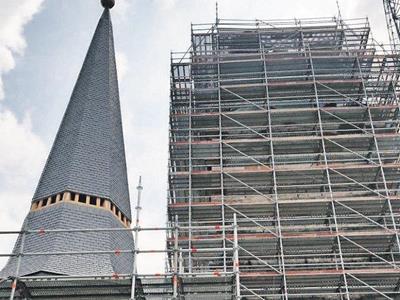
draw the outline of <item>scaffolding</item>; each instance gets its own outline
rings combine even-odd
[[[146,300],[159,299],[207,299],[231,299],[237,289],[239,279],[238,264],[233,264],[224,272],[205,270],[190,273],[183,270],[183,257],[188,253],[196,252],[199,257],[204,260],[218,256],[223,252],[229,252],[238,259],[238,246],[222,249],[209,247],[197,250],[178,247],[179,236],[186,236],[190,228],[180,225],[177,221],[170,226],[158,227],[140,227],[141,195],[143,188],[140,177],[138,187],[135,222],[131,228],[85,228],[65,229],[43,228],[24,229],[15,231],[0,231],[0,238],[9,235],[20,235],[22,241],[17,249],[10,253],[0,253],[0,257],[17,257],[17,262],[14,274],[6,278],[0,278],[0,299],[18,300],[73,299],[114,299]],[[100,274],[88,270],[87,274],[49,274],[44,271],[38,274],[20,274],[20,267],[23,257],[33,257],[48,256],[52,257],[71,256],[89,256],[94,254],[108,256],[112,256],[114,260],[122,259],[122,254],[132,253],[134,257],[132,273],[126,274],[119,274],[114,272],[109,274]],[[100,235],[105,232],[118,232],[127,231],[133,233],[135,242],[134,248],[124,249],[104,249],[99,246],[97,250],[79,251],[27,251],[24,247],[24,240],[29,235],[34,235],[38,238],[38,242],[47,235],[61,235],[65,233],[76,234]],[[140,259],[140,254],[161,254],[169,254],[173,256],[173,262],[164,272],[156,273],[139,273],[137,263]],[[145,233],[152,231],[164,231],[174,238],[174,247],[167,249],[139,249],[139,232]],[[206,234],[216,235],[222,230],[232,233],[234,245],[237,245],[237,224],[235,215],[232,223],[227,225],[222,228],[213,226],[192,226],[189,231],[199,235]]]
[[[17,250],[12,253],[1,253],[0,257],[17,257],[19,261],[15,271],[15,275],[7,278],[0,278],[0,299],[20,300],[41,299],[126,299],[136,300],[167,299],[212,299],[231,299],[235,285],[234,279],[238,280],[238,266],[232,266],[230,271],[224,272],[209,272],[205,271],[189,273],[182,270],[182,257],[185,253],[192,252],[193,249],[178,248],[178,237],[189,229],[175,224],[171,227],[149,227],[115,228],[43,229],[44,228],[18,231],[0,231],[1,236],[13,234],[25,236],[38,234],[39,238],[49,234],[78,233],[101,233],[105,231],[130,231],[134,233],[137,243],[139,232],[160,231],[172,232],[176,241],[173,249],[139,249],[136,243],[135,249],[119,249],[109,250],[99,249],[95,251],[62,251],[34,252],[24,251],[23,242]],[[174,261],[170,270],[163,273],[138,273],[135,259],[135,265],[131,274],[119,274],[115,273],[107,274],[88,273],[84,275],[75,275],[49,274],[44,272],[40,274],[19,275],[19,267],[22,256],[60,256],[67,255],[82,256],[96,254],[113,256],[117,260],[123,253],[133,253],[136,260],[140,258],[140,254],[170,253],[174,256]],[[199,250],[199,255],[205,259],[210,256],[215,256],[223,251],[231,251],[235,257],[238,257],[238,247],[226,249],[218,249],[208,248]],[[191,228],[192,233],[215,233],[222,229],[208,226],[195,227]],[[236,223],[224,227],[224,230],[232,232],[237,245],[237,230]],[[141,208],[138,204],[137,211]]]
[[[170,148],[168,204],[168,222],[165,227],[148,228],[139,226],[141,185],[139,181],[135,223],[129,228],[63,229],[37,228],[0,232],[0,236],[9,234],[42,236],[70,232],[130,231],[136,236],[134,249],[101,249],[84,252],[26,252],[23,243],[14,252],[0,255],[17,257],[49,255],[54,256],[103,254],[118,257],[123,253],[133,253],[135,258],[132,274],[95,274],[77,275],[35,274],[20,276],[18,263],[14,276],[0,279],[0,299],[173,299],[177,300],[214,299],[400,299],[400,246],[398,226],[400,222],[399,169],[400,163],[398,54],[371,41],[368,21],[364,19],[319,18],[298,20],[235,20],[217,19],[216,23],[192,25],[192,44],[186,52],[171,54]],[[139,273],[136,264],[145,253],[166,253],[167,266],[163,272],[152,274]],[[167,232],[166,249],[139,249],[139,235],[154,230]]]
[[[193,250],[182,254],[182,273],[203,272],[231,272],[236,275],[231,299],[369,299],[396,299],[400,298],[399,187],[400,165],[398,54],[372,41],[368,19],[319,18],[296,20],[242,20],[219,19],[214,24],[191,25],[191,45],[186,52],[171,53],[171,82],[168,219],[171,224],[187,227],[188,231],[179,233],[178,244],[172,231],[167,238],[167,249],[181,248]],[[217,234],[201,233],[191,230],[199,226],[213,226],[221,230]],[[219,255],[205,258],[200,250],[209,248],[224,249]],[[225,229],[227,224],[233,224],[237,215],[237,240],[232,232]],[[177,258],[168,252],[168,262],[171,269]],[[229,248],[238,249],[237,258]]]
[[[93,254],[112,255],[117,258],[124,253],[133,253],[136,257],[144,253],[171,253],[177,257],[170,272],[147,274],[149,273],[138,273],[135,266],[133,274],[97,274],[89,272],[85,275],[77,275],[37,274],[18,276],[18,268],[15,276],[0,279],[0,299],[71,299],[75,297],[85,297],[85,299],[181,299],[177,296],[190,296],[185,299],[209,299],[215,296],[215,293],[223,293],[224,297],[214,299],[231,299],[233,284],[232,280],[239,274],[231,271],[223,273],[215,272],[206,272],[188,273],[182,271],[182,254],[193,251],[193,249],[176,248],[168,250],[163,249],[116,249],[112,251],[100,249],[96,251],[76,252],[72,251],[56,252],[24,252],[22,246],[16,253],[0,254],[0,256],[12,257],[35,256],[89,255]],[[110,228],[64,230],[60,229],[12,231],[2,231],[1,234],[20,234],[24,235],[33,234],[42,236],[46,234],[59,234],[67,232],[94,233],[98,232],[126,230],[135,232],[160,230],[173,231],[177,240],[180,232],[186,232],[188,228],[174,226],[170,228],[163,227],[157,228],[134,227],[130,229]],[[213,249],[209,248],[199,250],[204,259],[210,255],[214,256],[221,251],[234,251],[234,249]],[[216,229],[204,226],[190,229],[195,232],[215,232]],[[228,225],[225,230],[235,232],[234,225]],[[191,294],[195,294],[195,298],[190,298]],[[231,269],[235,269],[234,265]]]

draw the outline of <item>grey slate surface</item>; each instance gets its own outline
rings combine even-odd
[[[125,274],[132,272],[133,254],[124,253],[118,254],[106,254],[58,255],[22,256],[19,276],[43,272],[67,275],[112,275],[112,273]],[[23,253],[61,252],[72,251],[82,252],[87,251],[98,251],[133,250],[134,246],[131,231],[115,231],[113,232],[74,232],[58,233],[46,232],[42,234],[34,233],[26,234],[24,244]],[[62,202],[41,210],[30,212],[25,220],[23,228],[34,230],[43,228],[56,229],[109,228],[123,228],[123,226],[110,211],[66,202]],[[12,257],[0,273],[0,277],[16,276],[17,257]],[[20,235],[12,253],[19,253],[22,235]]]
[[[121,299],[125,300],[130,299],[131,291],[131,280],[128,278],[120,279],[116,280],[112,279],[95,280],[91,279],[83,280],[73,280],[49,281],[25,281],[25,290],[29,291],[31,298],[28,299],[43,300],[52,300],[56,299],[71,300],[97,300],[102,299],[111,300]],[[11,285],[10,281],[6,282],[0,283],[0,299],[10,299]],[[21,287],[19,295],[23,291],[24,287]],[[22,299],[16,296],[15,300]],[[135,300],[144,299],[142,298],[138,298]],[[140,282],[138,282],[138,286],[140,286]]]
[[[121,118],[117,76],[114,49],[112,27],[109,10],[105,9],[100,19],[74,89],[69,103],[35,193],[33,200],[40,199],[67,190],[107,198],[111,200],[127,217],[131,219],[125,155]]]

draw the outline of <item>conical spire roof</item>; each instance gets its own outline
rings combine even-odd
[[[34,195],[33,201],[65,191],[75,192],[110,199],[129,219],[131,218],[124,146],[115,58],[112,26],[109,9],[105,8],[96,29],[69,103]]]
[[[105,7],[92,40],[70,100],[34,196],[34,201],[63,193],[66,198],[52,197],[51,205],[39,206],[33,205],[24,222],[23,230],[53,229],[72,230],[55,233],[19,235],[13,251],[14,255],[22,251],[30,253],[70,252],[94,252],[80,255],[50,255],[11,257],[4,268],[0,272],[0,277],[49,274],[76,275],[85,275],[89,274],[104,275],[113,273],[124,274],[133,272],[133,253],[122,253],[117,256],[106,253],[95,253],[99,251],[115,251],[115,249],[134,249],[132,233],[127,231],[76,232],[75,229],[127,228],[126,216],[131,220],[125,157],[114,50],[112,28],[109,9],[115,0],[104,0],[102,3]],[[96,205],[90,202],[85,204],[67,200],[67,192],[71,192],[108,199],[118,207],[118,211],[107,201],[96,201]],[[44,203],[38,200],[35,204]],[[123,219],[120,210],[124,215]]]

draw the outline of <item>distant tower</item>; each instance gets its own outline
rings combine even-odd
[[[99,21],[66,111],[32,201],[31,209],[24,222],[23,230],[44,230],[36,234],[26,234],[24,238],[20,234],[14,249],[14,254],[19,252],[23,240],[23,252],[68,252],[113,251],[117,249],[133,249],[133,239],[130,231],[102,232],[79,232],[57,233],[46,232],[46,229],[121,228],[129,227],[131,222],[131,214],[122,127],[112,27],[109,9],[114,5],[114,1],[102,1],[104,11]],[[55,274],[66,275],[107,275],[132,273],[133,255],[126,253],[110,254],[98,254],[23,256],[17,272],[17,258],[11,258],[4,269],[0,273],[0,277]]]

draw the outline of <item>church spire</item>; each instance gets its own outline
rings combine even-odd
[[[112,27],[109,8],[113,8],[114,0],[101,0],[102,4],[105,8],[99,21],[66,111],[35,193],[33,199],[35,201],[66,191],[109,199],[126,216],[131,219],[124,147],[121,119],[119,96]]]
[[[133,253],[122,253],[117,256],[106,253],[117,249],[134,249],[132,233],[124,230],[120,231],[80,232],[75,229],[126,228],[130,226],[131,217],[122,128],[112,27],[110,16],[110,8],[114,5],[114,1],[101,1],[105,8],[99,21],[52,148],[35,192],[31,208],[23,224],[23,230],[32,230],[63,229],[59,233],[19,235],[13,252],[16,256],[10,258],[6,266],[0,273],[0,277],[47,274],[84,275],[90,274],[105,275],[114,273],[123,274],[131,273],[133,266]],[[22,251],[47,253],[58,252],[88,252],[83,255],[57,255],[23,256],[19,261],[16,255]],[[99,251],[105,251],[105,253],[95,253]]]

